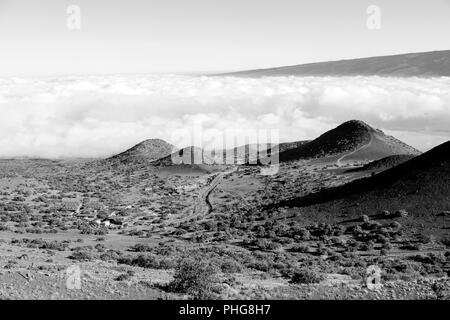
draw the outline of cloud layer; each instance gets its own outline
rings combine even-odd
[[[280,140],[285,141],[312,139],[346,120],[359,119],[398,137],[417,148],[424,150],[450,139],[450,78],[433,78],[429,79],[409,78],[400,79],[375,77],[279,77],[256,79],[225,77],[165,75],[142,75],[136,76],[116,76],[25,79],[0,79],[0,156],[81,157],[104,157],[121,151],[147,138],[162,138],[181,147],[191,144],[190,137],[179,133],[199,125],[207,132],[217,134],[225,130],[237,132],[243,129],[279,129]]]

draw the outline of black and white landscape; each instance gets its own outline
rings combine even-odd
[[[213,299],[342,300],[371,299],[449,299],[450,291],[450,50],[431,49],[431,44],[450,47],[449,38],[420,33],[421,28],[442,35],[450,30],[442,12],[450,13],[449,1],[439,1],[423,24],[416,22],[423,5],[411,4],[415,24],[409,29],[390,20],[403,11],[383,0],[380,6],[388,20],[377,30],[367,30],[366,19],[372,19],[369,5],[351,1],[334,9],[352,22],[360,10],[361,30],[329,21],[319,26],[332,34],[341,25],[340,41],[361,40],[350,48],[332,41],[327,48],[322,31],[314,31],[317,39],[304,42],[302,48],[317,52],[317,60],[310,59],[288,37],[272,35],[270,27],[257,18],[265,17],[289,36],[293,26],[320,29],[311,18],[299,22],[292,11],[294,7],[322,21],[315,4],[301,6],[298,2],[245,4],[213,4],[198,0],[188,7],[174,0],[171,7],[158,1],[116,2],[104,17],[100,5],[81,1],[69,7],[44,0],[47,17],[35,3],[30,6],[0,0],[0,38],[5,38],[6,50],[0,49],[0,299]],[[262,45],[281,47],[276,56],[281,66],[296,51],[300,64],[283,67],[267,67],[276,51],[260,51]],[[27,39],[38,32],[28,25],[40,21],[42,40],[32,55]],[[253,34],[253,46],[246,42],[241,53],[233,45]],[[402,34],[405,42],[392,43],[391,34]],[[225,46],[230,50],[229,61],[220,62]],[[185,30],[167,24],[169,20],[176,25],[182,21]],[[110,30],[104,26],[113,20],[117,24]],[[157,39],[153,42],[142,33],[146,31]],[[141,12],[152,8],[151,19]],[[248,68],[241,67],[239,56],[246,61]],[[424,48],[406,53],[402,48]],[[193,43],[184,40],[191,31]],[[258,26],[258,33],[252,29],[251,20]],[[67,18],[60,31],[56,25]],[[206,37],[215,31],[219,38]],[[255,65],[247,55],[254,53]],[[377,52],[361,56],[356,52]]]

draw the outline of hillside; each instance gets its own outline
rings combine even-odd
[[[148,139],[119,154],[105,160],[110,163],[117,163],[126,164],[147,162],[151,162],[164,157],[171,154],[174,150],[178,149],[175,146],[163,140],[159,139]]]
[[[394,155],[383,158],[382,159],[373,161],[361,167],[356,168],[347,170],[346,172],[350,172],[373,171],[380,171],[392,168],[415,157],[415,155],[410,155],[404,154],[406,155]]]
[[[160,172],[165,172],[171,175],[188,175],[195,174],[200,175],[220,172],[227,169],[226,165],[217,164],[213,163],[215,158],[209,152],[205,152],[201,147],[191,146],[179,150],[151,163],[153,166],[158,168]]]
[[[300,207],[321,204],[329,211],[340,210],[344,207],[347,212],[351,207],[354,212],[375,212],[386,209],[390,210],[403,208],[409,210],[417,216],[424,216],[437,213],[442,210],[450,210],[450,141],[397,166],[370,177],[354,181],[339,187],[332,188],[306,196],[278,203],[278,206]]]
[[[308,143],[312,141],[308,140],[302,140],[300,141],[289,142],[281,143],[279,145],[279,152],[282,152],[300,147],[307,144]]]
[[[190,146],[176,151],[174,152],[170,152],[169,154],[154,161],[153,164],[159,166],[167,166],[185,164],[185,165],[202,164],[205,159],[203,153],[204,153],[203,149],[194,146]]]
[[[450,76],[450,50],[438,51],[374,57],[315,63],[264,69],[244,71],[226,74],[227,75],[243,77],[287,76],[378,76],[401,77],[409,77],[413,76],[420,77],[431,77]]]
[[[289,150],[297,148],[304,145],[310,141],[295,141],[293,142],[286,142],[277,144],[249,144],[240,146],[233,149],[229,149],[222,151],[217,151],[214,158],[218,161],[224,160],[226,156],[231,157],[231,155],[234,155],[234,162],[240,164],[249,163],[249,160],[253,162],[257,159],[259,152],[261,157],[266,157],[266,151],[272,148],[271,152],[276,152],[278,153]]]
[[[280,153],[280,161],[283,162],[301,159],[306,159],[330,157],[341,155],[337,162],[355,160],[376,160],[390,155],[407,154],[418,155],[419,151],[392,137],[386,135],[380,130],[375,129],[363,122],[358,120],[352,120],[346,122],[331,130],[325,133],[316,139],[300,146]]]

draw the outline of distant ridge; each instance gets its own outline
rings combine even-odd
[[[244,71],[222,74],[231,76],[246,77],[289,76],[378,76],[401,77],[439,77],[443,76],[450,77],[450,49],[443,51],[437,51],[373,57],[325,62],[321,62],[290,66]]]
[[[175,174],[207,174],[219,172],[225,168],[226,166],[220,164],[216,165],[209,152],[205,152],[202,148],[194,146],[189,146],[174,152],[166,156],[152,162],[151,165],[165,171]]]
[[[302,146],[310,142],[309,140],[305,140],[301,141],[285,142],[277,144],[273,143],[252,144],[248,144],[237,147],[233,149],[223,150],[223,154],[219,151],[215,158],[216,159],[220,160],[225,158],[226,154],[234,154],[234,158],[236,162],[241,164],[256,163],[258,158],[266,155],[270,152],[271,153],[278,153],[282,152]]]
[[[393,155],[419,155],[419,151],[392,137],[386,135],[380,130],[375,129],[360,120],[350,120],[329,131],[312,141],[299,141],[284,143],[280,143],[274,151],[279,153],[279,158],[281,162],[303,159],[311,159],[333,157],[341,155],[343,160],[376,160]],[[275,146],[274,144],[269,145],[263,144],[259,145],[255,144],[244,145],[233,149],[212,151],[193,146],[180,149],[161,139],[148,139],[119,154],[104,160],[108,164],[137,164],[146,163],[161,167],[183,164],[224,165],[225,156],[233,155],[234,160],[233,164],[253,163],[250,158],[258,151]]]
[[[303,159],[325,158],[339,155],[343,155],[342,160],[377,160],[392,155],[398,155],[402,154],[417,155],[421,153],[419,151],[398,140],[393,137],[385,135],[381,130],[375,129],[364,122],[359,120],[350,120],[323,134],[320,137],[298,147],[281,152],[279,156],[281,162]]]
[[[156,160],[151,164],[164,167],[167,166],[187,164],[191,165],[196,164],[202,164],[208,161],[208,159],[205,159],[204,151],[202,148],[194,146],[191,146],[171,152],[169,154]]]
[[[226,157],[232,157],[232,164],[244,164],[257,161],[253,157],[259,155],[259,152],[265,155],[268,149],[275,150],[275,147],[280,152],[299,147],[308,143],[310,141],[295,141],[276,144],[271,143],[269,144],[248,144],[239,146],[232,149],[222,150],[207,150],[194,146],[187,147],[176,151],[162,158],[153,161],[153,164],[159,166],[164,166],[179,165],[178,161],[183,162],[183,164],[190,163],[195,164],[195,161],[200,161],[201,164],[219,164],[219,165],[228,163],[231,160]]]

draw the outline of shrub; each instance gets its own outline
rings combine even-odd
[[[126,273],[124,273],[115,278],[116,281],[125,281],[129,280],[134,276],[134,272],[133,271],[129,271]]]
[[[402,228],[402,226],[399,222],[396,221],[392,222],[389,226],[393,229],[397,229],[397,230]]]
[[[422,249],[422,245],[419,243],[414,243],[408,242],[404,244],[400,247],[400,249],[405,250],[411,250],[420,251]]]
[[[266,261],[257,260],[253,260],[246,265],[248,268],[252,268],[263,272],[268,272],[270,269],[269,263]]]
[[[340,236],[344,234],[346,230],[345,226],[339,225],[335,227],[333,231],[333,235],[336,236]]]
[[[399,218],[403,218],[408,217],[408,212],[406,210],[402,209],[400,210],[399,210],[395,212],[395,216]]]
[[[305,253],[311,253],[312,251],[312,250],[308,245],[304,244],[295,244],[291,249],[292,252]]]
[[[11,231],[10,227],[9,227],[4,224],[0,224],[0,231]]]
[[[105,245],[101,244],[97,244],[96,246],[95,244],[95,249],[100,252],[102,252],[106,251],[106,249]]]
[[[43,231],[39,228],[27,228],[26,231],[28,233],[41,234],[42,232]]]
[[[381,234],[377,234],[375,237],[376,242],[379,243],[384,244],[389,242],[389,239],[385,236]]]
[[[51,242],[45,242],[39,247],[42,249],[55,250],[60,251],[64,251],[68,247],[68,243],[64,242],[53,241]]]
[[[300,228],[296,233],[296,236],[298,240],[309,241],[311,236],[309,231],[308,230],[304,228]]]
[[[448,285],[446,287],[445,283],[442,283],[437,280],[432,284],[431,288],[435,294],[437,299],[442,300],[449,300],[450,298],[450,289]]]
[[[138,266],[143,268],[158,269],[159,269],[159,262],[155,255],[150,254],[146,255],[141,254],[137,257],[128,257],[120,258],[118,261],[119,264],[125,264],[133,266]]]
[[[71,256],[69,256],[69,259],[80,261],[90,261],[94,259],[93,255],[90,252],[82,250],[78,250],[74,252],[73,252]]]
[[[359,236],[363,231],[361,226],[360,225],[356,225],[356,226],[349,227],[348,233],[349,232],[355,236]]]
[[[207,262],[188,257],[180,260],[175,269],[174,280],[170,283],[170,287],[176,292],[188,294],[194,297],[194,299],[207,299],[211,297],[213,289],[217,283],[217,268],[213,265]]]
[[[366,243],[362,243],[359,248],[359,250],[364,251],[370,251],[374,249],[374,245],[373,241],[369,241]]]
[[[165,258],[162,259],[156,255],[152,254],[141,254],[136,257],[122,257],[118,259],[118,264],[126,264],[128,265],[151,269],[170,269],[175,266],[171,259]]]
[[[229,274],[234,273],[238,273],[242,272],[242,265],[238,262],[234,260],[230,259],[223,262],[220,267],[223,273],[227,273]]]
[[[308,284],[319,283],[324,280],[324,276],[318,273],[308,269],[302,269],[294,272],[290,282],[294,284]]]
[[[121,257],[121,253],[119,251],[111,250],[107,250],[107,251],[103,253],[100,255],[100,259],[103,261],[117,261]]]
[[[152,251],[152,248],[149,246],[145,244],[143,244],[137,243],[139,244],[135,244],[131,249],[131,251],[138,252],[148,252]]]
[[[256,241],[256,245],[259,249],[264,250],[278,250],[281,246],[278,244],[269,240],[263,239],[259,239]]]
[[[382,225],[378,222],[374,221],[368,221],[363,224],[362,227],[365,230],[376,230],[380,228],[381,226]]]
[[[331,241],[333,245],[337,246],[341,246],[345,243],[344,242],[341,238],[337,237],[333,237],[332,239],[331,237]]]
[[[441,240],[440,242],[448,248],[450,248],[450,237],[446,237],[442,239]]]
[[[46,241],[42,239],[29,239],[25,238],[20,240],[14,239],[12,239],[11,244],[23,245],[29,248],[36,248],[49,250],[53,250],[62,251],[66,250],[68,246],[68,242],[64,241],[63,242],[53,241]]]

